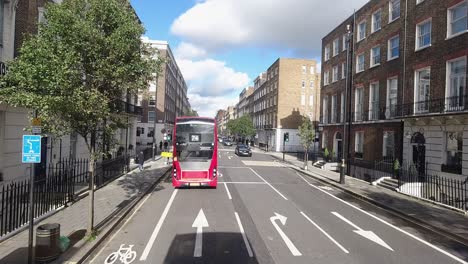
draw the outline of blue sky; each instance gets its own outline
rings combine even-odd
[[[252,80],[265,70],[279,57],[290,57],[316,59],[320,61],[321,38],[352,13],[354,8],[362,6],[368,0],[333,0],[333,16],[329,16],[330,1],[315,0],[152,0],[130,0],[147,31],[146,36],[154,40],[167,40],[176,57],[177,62],[189,87],[188,91],[190,103],[201,115],[214,116],[217,110],[236,103],[237,98],[242,89],[252,84]]]

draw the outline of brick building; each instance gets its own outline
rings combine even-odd
[[[257,129],[257,137],[255,141],[260,147],[264,147],[268,144],[269,150],[282,151],[283,147],[282,141],[284,133],[289,132],[290,138],[285,150],[292,151],[303,150],[298,135],[298,126],[302,123],[302,116],[309,117],[313,122],[318,122],[320,105],[319,101],[320,95],[320,75],[316,70],[317,65],[316,60],[279,58],[268,69],[265,73],[260,76],[254,81],[253,102],[253,119],[254,125]]]
[[[323,48],[322,71],[323,76],[322,101],[322,130],[321,145],[336,153],[340,153],[339,138],[343,132],[342,114],[344,110],[341,104],[346,83],[341,80],[343,71],[350,70],[351,94],[349,100],[351,112],[350,154],[352,163],[362,166],[391,161],[396,158],[403,162],[413,163],[418,170],[454,176],[458,174],[468,175],[468,161],[463,170],[463,138],[466,89],[467,23],[467,0],[442,1],[428,0],[371,0],[343,23],[323,38]],[[346,56],[342,46],[347,42],[343,38],[348,23],[352,27],[353,32],[350,51],[352,60],[352,64],[340,71],[338,66],[346,62]],[[335,56],[335,49],[342,53]]]

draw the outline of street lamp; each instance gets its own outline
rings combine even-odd
[[[348,153],[349,135],[347,127],[347,121],[351,122],[350,116],[349,118],[348,114],[348,109],[350,110],[348,106],[348,98],[350,101],[351,95],[350,91],[351,91],[349,75],[351,74],[350,65],[351,58],[350,57],[351,53],[350,49],[352,48],[350,44],[352,39],[353,32],[352,31],[351,25],[348,24],[346,27],[346,43],[347,49],[346,78],[344,102],[341,102],[345,105],[343,128],[343,149],[341,166],[340,177],[340,184],[345,184],[345,175],[347,162],[349,157]],[[349,127],[352,126],[350,122]]]

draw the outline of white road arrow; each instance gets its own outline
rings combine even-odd
[[[284,226],[286,223],[287,219],[288,218],[275,212],[275,216],[270,217],[270,220],[280,235],[291,252],[293,256],[300,256],[302,255],[292,242],[281,229],[275,221],[277,220],[281,221],[279,222]]]
[[[201,208],[197,216],[192,225],[192,227],[196,227],[197,229],[195,245],[194,252],[194,257],[201,257],[202,255],[202,250],[203,238],[202,240],[203,227],[209,227],[207,220],[204,214],[202,209]]]
[[[394,251],[391,247],[373,232],[371,231],[366,231],[362,229],[338,213],[336,212],[332,212],[332,214],[333,214],[356,229],[354,232],[365,238],[370,240],[392,251]]]

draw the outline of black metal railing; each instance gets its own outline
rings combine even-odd
[[[39,217],[55,209],[75,201],[77,195],[88,188],[89,182],[88,171],[90,162],[86,159],[64,159],[55,164],[48,166],[45,175],[36,178],[34,182],[34,197],[35,205],[33,213],[35,218]],[[29,179],[25,179],[20,181],[5,183],[0,187],[0,236],[7,234],[28,223],[29,203]],[[134,153],[127,152],[127,154],[120,154],[96,163],[95,178],[95,185],[99,188],[114,180],[128,170],[130,158]],[[151,148],[143,150],[146,161],[152,157]]]
[[[403,104],[397,105],[396,116],[400,117],[433,114],[449,113],[465,111],[468,110],[466,103],[468,100],[468,95],[459,95],[461,96],[456,96],[426,100]]]
[[[140,115],[140,117],[143,113],[143,108],[139,106],[134,105],[122,100],[118,99],[114,100],[110,103],[111,110],[117,113],[126,113],[132,115]]]

